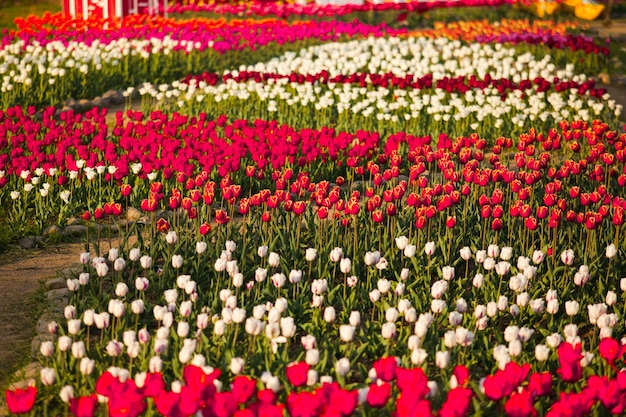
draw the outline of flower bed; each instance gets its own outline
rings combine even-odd
[[[273,122],[212,120],[156,114],[129,113],[114,129],[122,147],[117,148],[100,132],[76,150],[85,160],[66,159],[40,172],[5,170],[3,193],[17,193],[14,206],[18,211],[30,197],[39,202],[68,190],[69,203],[87,201],[85,220],[120,216],[128,203],[136,200],[152,221],[149,234],[134,247],[83,255],[84,273],[67,283],[73,295],[65,312],[67,322],[51,326],[59,342],[42,344],[43,380],[37,399],[52,406],[58,397],[95,405],[94,392],[110,402],[98,408],[116,416],[120,407],[140,414],[147,407],[169,415],[253,413],[263,404],[298,415],[305,409],[317,416],[334,408],[333,394],[345,397],[344,411],[380,415],[379,407],[405,416],[403,394],[411,397],[409,409],[445,411],[453,403],[466,413],[473,409],[472,397],[486,408],[557,410],[570,404],[569,395],[581,402],[579,412],[588,412],[598,400],[614,411],[623,405],[601,390],[618,386],[620,375],[610,367],[622,361],[622,347],[611,337],[622,332],[620,300],[623,245],[618,237],[623,228],[624,139],[602,123],[565,122],[546,132],[531,131],[516,140],[498,138],[492,146],[476,135],[451,140],[444,134],[436,141],[400,133],[381,140],[377,134],[292,129]],[[57,127],[49,119],[40,130],[17,108],[3,116],[12,123],[11,140],[22,128],[44,136],[79,120],[66,113]],[[73,153],[64,142],[46,144],[48,155]],[[41,191],[29,193],[14,187],[35,182]],[[98,125],[98,116],[91,115],[80,126]],[[166,218],[154,216],[160,209],[174,211]],[[23,155],[31,167],[39,164],[33,156]],[[111,201],[102,207],[89,206],[100,201]],[[150,160],[159,151],[162,159]]]
[[[158,20],[156,25],[139,29],[142,19],[99,30],[92,22],[72,28],[54,16],[45,23],[32,18],[1,44],[10,81],[42,71],[41,78],[0,99],[10,103],[31,93],[43,100],[73,91],[98,91],[112,75],[130,94],[136,84],[146,110],[119,112],[107,123],[106,110],[93,109],[83,114],[16,105],[0,111],[0,201],[15,235],[78,217],[88,226],[81,271],[66,281],[70,297],[62,319],[49,324],[50,339],[40,345],[41,377],[28,388],[6,391],[10,411],[42,415],[291,416],[552,415],[620,414],[626,404],[624,361],[624,219],[626,175],[625,135],[617,130],[621,108],[580,69],[601,68],[607,50],[593,39],[569,32],[573,26],[509,21],[493,24],[452,24],[418,32],[355,23],[254,21]],[[119,247],[100,253],[103,223],[119,228]],[[161,71],[163,79],[137,81]]]

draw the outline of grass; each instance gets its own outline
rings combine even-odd
[[[31,15],[36,15],[41,16],[46,12],[57,13],[62,11],[62,4],[61,0],[28,0],[24,1],[10,0],[0,0],[0,30],[5,29],[15,29],[17,28],[13,20],[18,17],[25,17]]]

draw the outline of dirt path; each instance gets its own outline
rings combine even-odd
[[[13,378],[12,374],[21,366],[26,365],[30,360],[32,339],[36,334],[36,325],[37,321],[49,303],[43,296],[45,290],[44,283],[48,279],[60,276],[62,271],[68,268],[79,266],[80,253],[85,251],[84,243],[63,243],[45,247],[41,249],[31,249],[15,255],[10,255],[9,260],[4,262],[0,261],[0,287],[2,291],[0,298],[0,346],[4,347],[0,351],[0,389],[5,387]],[[107,253],[109,248],[108,242],[104,239],[100,244],[101,253]],[[114,238],[111,243],[113,247],[119,247],[119,242]]]
[[[2,293],[0,300],[0,345],[4,347],[0,351],[0,386],[7,382],[11,372],[30,354],[31,341],[35,334],[33,323],[42,308],[36,304],[41,301],[36,298],[37,293],[46,279],[54,277],[62,270],[71,266],[77,262],[83,249],[82,244],[63,244],[36,250],[30,250],[23,254],[16,254],[14,259],[0,265],[0,286]]]

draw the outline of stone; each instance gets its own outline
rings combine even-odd
[[[58,235],[62,234],[63,230],[59,226],[55,225],[51,225],[46,228],[43,233],[44,236],[57,235]]]
[[[66,279],[62,277],[58,277],[46,281],[45,284],[46,290],[50,291],[51,290],[66,288]]]
[[[126,211],[126,219],[131,222],[133,222],[137,221],[142,217],[143,213],[139,210],[133,207],[129,207]]]
[[[77,105],[79,103],[74,98],[70,98],[65,101],[64,106],[69,107],[73,107]]]
[[[83,225],[83,220],[79,218],[73,217],[72,217],[68,219],[67,224],[68,226],[77,225]]]
[[[49,321],[47,316],[43,316],[38,320],[37,324],[36,329],[37,334],[42,335],[46,335],[50,334],[48,330],[48,325],[51,320],[50,319]]]
[[[598,75],[598,79],[599,79],[601,83],[608,85],[612,84],[611,83],[611,80],[610,75],[604,72],[603,72]]]
[[[34,238],[30,237],[25,237],[18,240],[18,245],[22,248],[30,249],[35,247],[36,246],[36,242]]]
[[[79,273],[80,273],[80,269],[74,268],[66,268],[61,271],[61,275],[66,279],[72,279],[77,278]]]
[[[46,298],[51,301],[58,299],[69,298],[70,293],[68,289],[66,288],[59,288],[61,289],[51,290],[46,293]]]
[[[14,377],[21,379],[12,383],[9,387],[9,389],[15,389],[17,388],[24,389],[40,377],[40,372],[43,367],[39,362],[32,362],[27,365],[19,370],[15,372]]]
[[[103,98],[109,100],[109,101],[112,105],[116,105],[123,104],[124,102],[124,98],[121,92],[116,90],[109,90],[103,94]]]
[[[95,107],[103,108],[104,107],[109,107],[111,103],[109,99],[98,97],[99,98],[94,99],[91,104]]]
[[[66,235],[81,235],[86,234],[87,230],[87,226],[76,224],[72,225],[70,225],[65,228],[64,233]]]

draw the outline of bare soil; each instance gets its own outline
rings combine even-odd
[[[83,250],[83,244],[62,244],[49,248],[25,251],[16,255],[10,254],[8,262],[0,263],[0,287],[2,291],[0,298],[0,337],[0,368],[0,387],[10,382],[9,377],[30,353],[31,341],[35,334],[35,324],[38,316],[45,306],[39,305],[44,301],[36,294],[43,295],[43,284],[46,279],[54,277],[60,271],[71,266],[78,261],[79,255]]]

